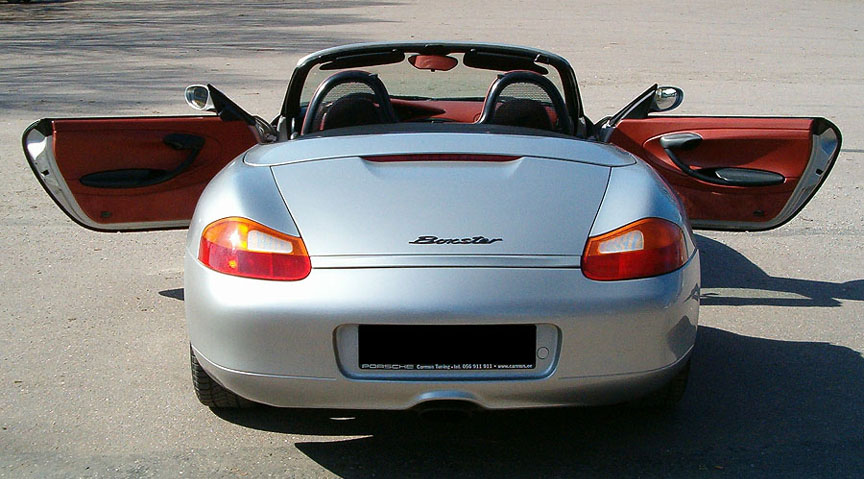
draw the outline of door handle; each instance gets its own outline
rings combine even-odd
[[[662,136],[659,141],[664,150],[676,149],[685,150],[691,150],[698,146],[702,142],[703,138],[699,134],[687,132],[688,133],[682,133],[670,134]]]
[[[134,188],[154,185],[165,182],[174,178],[189,168],[204,147],[205,139],[201,136],[177,133],[173,133],[163,137],[163,142],[172,149],[180,151],[186,150],[190,151],[185,160],[171,170],[140,168],[121,169],[104,171],[89,174],[81,177],[79,181],[86,186],[101,188]]]
[[[766,186],[780,184],[785,181],[785,177],[775,172],[756,169],[729,167],[703,168],[696,170],[692,169],[678,158],[673,150],[680,150],[684,151],[691,150],[700,145],[703,139],[700,134],[689,132],[664,135],[660,137],[659,143],[671,160],[683,173],[708,183],[726,186],[740,186],[749,187]]]

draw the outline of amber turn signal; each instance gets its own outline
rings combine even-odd
[[[303,241],[300,237],[285,234],[248,219],[239,217],[230,217],[213,222],[204,229],[200,242],[198,258],[203,264],[216,271],[230,275],[269,280],[293,281],[305,278],[311,272],[311,263]]]
[[[682,229],[674,223],[660,218],[646,218],[629,224],[607,233],[589,238],[582,257],[581,266],[583,274],[590,279],[604,281],[631,279],[661,275],[676,270],[685,264],[688,258],[687,247]]]

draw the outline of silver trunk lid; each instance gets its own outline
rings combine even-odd
[[[592,158],[594,164],[568,159],[556,159],[543,149],[542,141],[533,143],[533,154],[506,161],[369,161],[369,154],[413,154],[429,145],[410,141],[399,148],[370,149],[366,157],[353,156],[286,162],[272,166],[274,177],[316,267],[375,266],[480,266],[577,267],[585,242],[606,188],[611,167],[601,166],[602,158]],[[489,148],[486,142],[462,141],[458,154],[502,154],[501,148]],[[620,161],[615,150],[597,149],[595,154],[611,151],[612,163]],[[583,142],[569,141],[575,151]],[[375,138],[365,137],[366,142],[374,142]],[[364,151],[359,143],[354,149]]]

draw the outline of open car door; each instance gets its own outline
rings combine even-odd
[[[32,170],[46,191],[69,217],[82,226],[99,231],[136,231],[187,227],[199,197],[206,185],[227,163],[258,142],[256,136],[247,124],[240,121],[225,121],[214,115],[201,116],[58,119],[43,119],[30,126],[23,134],[24,151]]]
[[[645,160],[669,183],[679,196],[694,228],[724,230],[754,231],[776,228],[793,218],[816,192],[829,173],[840,151],[841,135],[836,126],[822,118],[708,117],[674,117],[650,116],[646,118],[620,120],[608,141]]]

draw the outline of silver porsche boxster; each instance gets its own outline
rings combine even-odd
[[[565,59],[542,50],[494,44],[425,42],[360,44],[323,50],[299,60],[278,115],[271,121],[251,115],[211,85],[187,87],[186,102],[207,114],[165,117],[42,119],[26,129],[23,139],[25,154],[41,185],[72,220],[95,231],[127,231],[188,228],[185,261],[185,299],[194,389],[201,402],[209,407],[239,407],[259,403],[284,407],[403,409],[435,403],[492,408],[611,404],[638,400],[653,405],[673,405],[684,393],[697,327],[700,297],[699,255],[690,228],[763,231],[783,225],[800,211],[826,178],[840,150],[840,131],[824,118],[658,116],[681,103],[681,89],[653,85],[616,114],[593,122],[585,116],[574,72]]]

